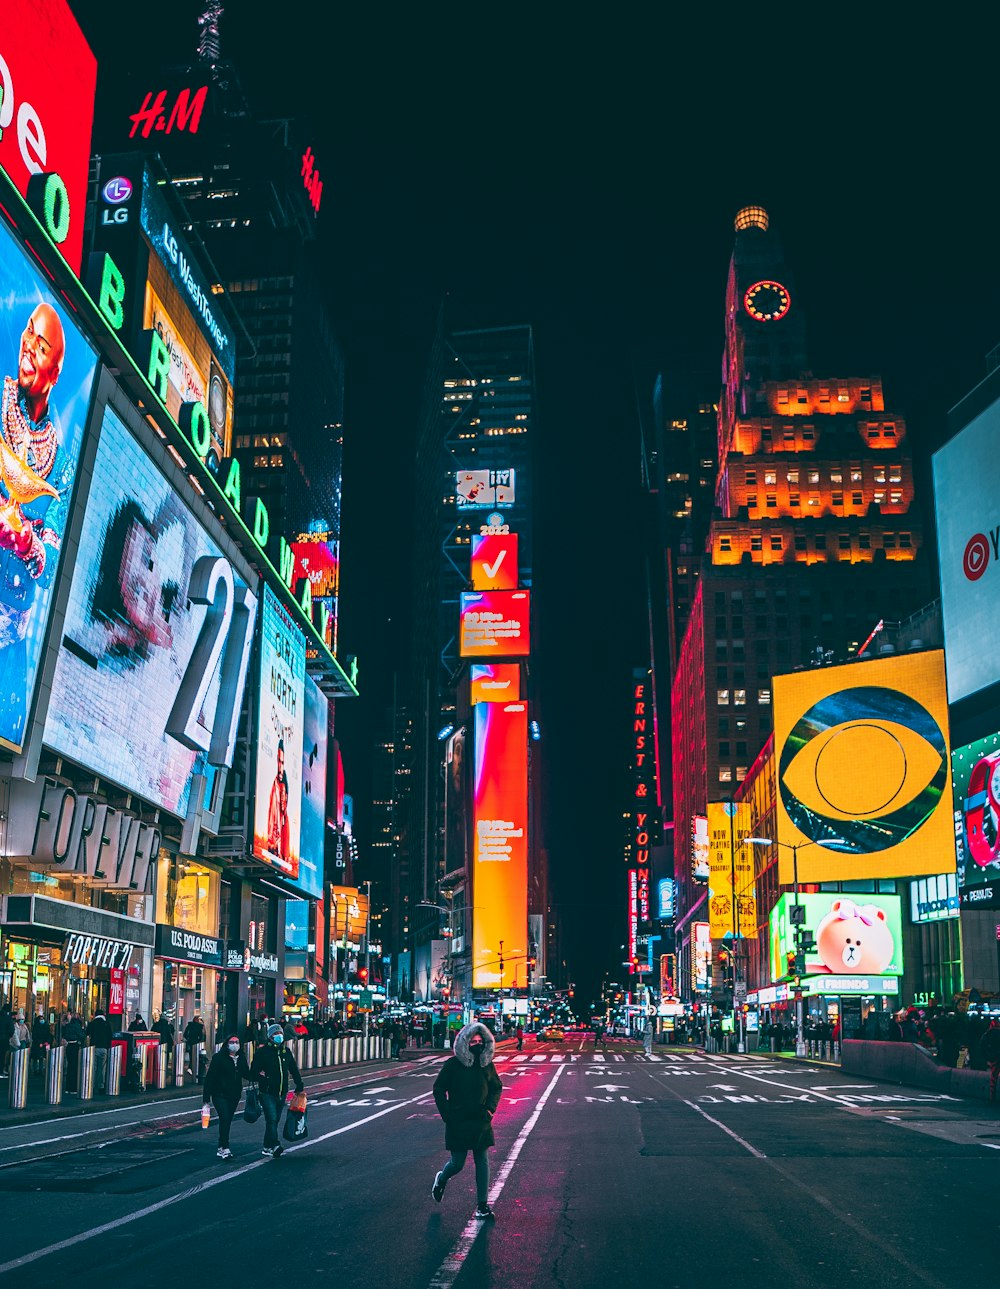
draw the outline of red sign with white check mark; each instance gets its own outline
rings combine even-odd
[[[472,537],[471,577],[473,590],[512,590],[518,587],[518,539],[516,534],[483,534]]]

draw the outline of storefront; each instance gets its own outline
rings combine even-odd
[[[220,984],[222,979],[224,945],[218,937],[158,923],[155,930],[154,1008],[175,1026],[175,1038],[180,1041],[186,1025],[197,1015],[204,1023],[208,1044],[214,1045],[218,1022]]]
[[[4,998],[14,1009],[23,1008],[28,1017],[41,1012],[56,1026],[67,1012],[79,1013],[85,1022],[101,1011],[113,1019],[120,1015],[123,1028],[137,1013],[148,1019],[154,930],[152,924],[136,918],[110,913],[81,904],[35,895],[7,895],[2,901],[0,940],[0,983]]]

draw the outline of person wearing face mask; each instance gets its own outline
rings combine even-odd
[[[285,1148],[279,1143],[278,1126],[290,1086],[294,1086],[295,1092],[303,1092],[304,1086],[294,1055],[286,1048],[283,1027],[279,1024],[272,1024],[267,1028],[266,1039],[256,1049],[251,1070],[251,1078],[259,1087],[265,1123],[265,1132],[262,1156],[279,1158]]]
[[[212,1101],[219,1116],[219,1137],[217,1154],[220,1159],[232,1159],[232,1152],[229,1146],[231,1124],[242,1096],[243,1080],[251,1078],[251,1073],[237,1036],[230,1035],[213,1057],[204,1081],[204,1096],[206,1103]]]
[[[495,1217],[488,1200],[490,1173],[487,1149],[495,1145],[492,1120],[502,1094],[502,1084],[493,1065],[495,1038],[485,1025],[475,1022],[465,1025],[456,1036],[453,1055],[445,1062],[433,1086],[433,1094],[438,1111],[446,1126],[445,1144],[452,1157],[435,1176],[431,1194],[436,1203],[441,1203],[447,1182],[463,1169],[470,1149],[474,1158],[477,1198],[476,1218],[482,1220]]]

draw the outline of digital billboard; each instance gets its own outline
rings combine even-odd
[[[779,883],[793,883],[793,843],[797,848],[798,879],[800,883],[933,874],[948,871],[955,863],[943,652],[927,651],[774,677],[775,746],[778,800]]]
[[[993,460],[1000,424],[1000,401],[994,401],[933,455],[932,462],[949,701],[956,703],[1000,681],[1000,660],[990,645],[1000,630],[1000,503],[992,470],[983,466]]]
[[[692,990],[696,993],[706,993],[711,987],[711,937],[709,924],[705,922],[697,922],[692,925],[690,945],[691,977]]]
[[[0,223],[0,488],[0,743],[18,751],[23,744],[45,637],[97,366],[96,355],[59,299],[44,286],[37,269],[4,224]],[[0,46],[7,32],[0,32]]]
[[[473,857],[473,988],[523,987],[527,986],[527,860],[528,856],[527,703],[519,702],[507,704],[481,703],[474,710]]]
[[[326,612],[324,637],[330,649],[336,653],[340,563],[339,542],[330,532],[317,533],[300,533],[291,546],[295,562],[292,587],[296,588],[301,580],[310,582],[314,620],[321,621],[319,609],[322,605]]]
[[[472,536],[471,579],[473,590],[512,590],[518,587],[518,538],[516,533],[481,533]]]
[[[1000,734],[995,734],[954,750],[952,754],[953,810],[959,899],[962,907],[1000,908]]]
[[[708,905],[712,939],[731,939],[736,932],[743,937],[757,937],[757,919],[753,848],[743,843],[751,831],[751,811],[748,803],[712,802],[707,804],[707,823],[709,847]]]
[[[0,164],[22,196],[29,197],[29,185],[36,176],[56,174],[62,183],[46,185],[46,198],[51,207],[51,220],[45,220],[66,261],[76,273],[80,273],[97,71],[97,63],[66,0],[17,0],[14,5],[5,4],[0,29]]]
[[[305,636],[268,586],[264,587],[261,609],[260,656],[257,697],[256,791],[255,796],[253,853],[294,881],[299,880],[303,781],[302,757],[304,736]]]
[[[452,733],[446,745],[445,772],[445,872],[466,871],[468,854],[468,819],[467,810],[469,770],[467,759],[467,746],[466,731],[464,726]]]
[[[903,947],[900,897],[894,894],[799,894],[798,903],[806,909],[804,927],[812,933],[816,945],[805,953],[805,975],[901,975],[903,970]],[[794,894],[781,895],[770,916],[769,929],[771,980],[776,982],[794,974],[795,936],[792,909],[796,902]]]
[[[302,803],[298,877],[296,885],[311,897],[320,898],[323,889],[326,828],[326,799],[328,732],[328,700],[310,676],[306,675],[304,681],[304,739],[302,757]]]
[[[478,469],[456,472],[455,479],[456,504],[459,509],[492,509],[510,507],[515,502],[515,471],[511,469],[494,470]]]
[[[708,822],[706,816],[692,816],[691,825],[691,863],[693,880],[700,883],[709,881],[709,845]]]
[[[44,741],[53,749],[175,815],[186,815],[193,774],[214,765],[230,765],[254,629],[257,599],[118,416],[108,407],[104,416],[47,714]]]
[[[470,669],[471,703],[516,701],[520,699],[520,663],[497,663],[495,664],[471,664]]]
[[[528,590],[508,591],[462,592],[461,597],[461,628],[460,657],[527,657],[530,651],[530,594]]]

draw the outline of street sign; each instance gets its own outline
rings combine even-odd
[[[373,992],[367,989],[360,991],[358,998],[358,1007],[360,1012],[373,1012]]]
[[[789,924],[796,925],[804,924],[806,919],[806,906],[803,904],[793,904],[789,909]]]
[[[744,981],[737,981],[734,986],[734,1000],[737,1004],[741,1004],[745,1002],[747,997],[747,983]]]

